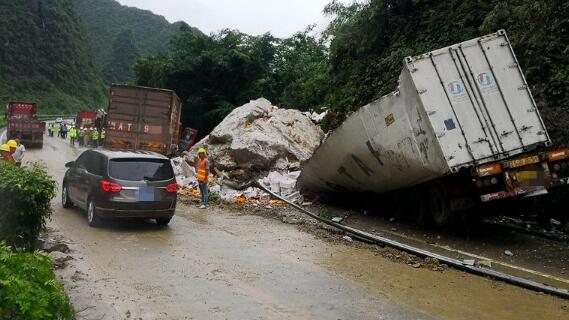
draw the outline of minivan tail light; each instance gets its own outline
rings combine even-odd
[[[167,186],[166,191],[169,193],[174,193],[178,191],[178,187],[177,183],[172,183]]]
[[[122,187],[120,184],[114,183],[107,181],[101,181],[100,183],[100,187],[102,191],[107,192],[116,193],[121,192],[122,188]]]

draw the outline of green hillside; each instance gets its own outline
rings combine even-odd
[[[73,10],[72,0],[26,0],[24,1],[0,1],[0,43],[3,47],[0,51],[0,102],[4,103],[9,100],[28,100],[38,102],[42,113],[58,113],[101,105],[105,98],[105,89],[101,80],[102,76],[93,60],[83,26]]]
[[[134,79],[132,66],[138,57],[159,54],[167,51],[171,40],[181,27],[179,23],[171,24],[164,17],[154,14],[150,11],[124,6],[114,0],[74,0],[76,11],[85,23],[88,37],[98,62],[102,68],[107,83],[118,82],[127,82]]]

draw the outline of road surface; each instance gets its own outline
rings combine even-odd
[[[54,215],[49,225],[51,237],[59,237],[69,242],[73,259],[65,269],[58,271],[81,319],[376,319],[568,319],[569,303],[563,300],[453,270],[437,272],[391,261],[378,254],[374,248],[339,242],[329,242],[279,221],[217,208],[203,210],[181,205],[169,228],[160,228],[150,221],[136,222],[108,222],[99,228],[88,228],[84,212],[63,209],[58,198],[53,201]],[[64,163],[75,159],[81,150],[70,148],[61,138],[46,138],[43,150],[29,150],[26,161],[44,161],[50,174],[60,183],[65,171]]]

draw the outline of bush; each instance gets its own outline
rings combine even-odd
[[[70,304],[69,299],[63,290],[63,286],[54,279],[52,259],[37,252],[33,253],[13,252],[0,242],[0,320],[9,320],[70,319],[74,319],[74,312]]]
[[[36,164],[30,168],[20,168],[8,163],[4,162],[0,164],[0,198],[3,202],[0,206],[0,241],[5,241],[8,245],[24,249],[32,249],[39,234],[44,230],[46,221],[51,216],[52,212],[50,202],[56,193],[56,184],[48,174]]]

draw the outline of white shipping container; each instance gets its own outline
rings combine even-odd
[[[513,156],[551,143],[546,129],[505,31],[501,30],[496,33],[414,57],[407,57],[400,77],[398,90],[360,109],[352,115],[322,143],[310,160],[305,163],[298,184],[303,191],[364,191],[383,192],[416,185],[478,165],[509,158]]]

